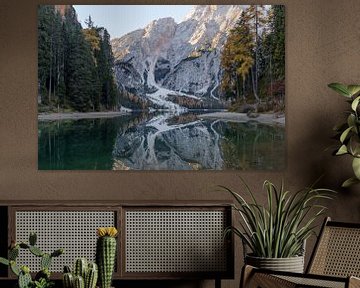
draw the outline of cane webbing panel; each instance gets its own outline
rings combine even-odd
[[[224,245],[223,232],[226,226],[226,217],[224,211],[186,210],[137,210],[125,212],[125,272],[143,272],[147,273],[156,272],[222,272],[227,270],[225,243]]]
[[[325,288],[323,287],[330,288],[344,288],[346,287],[345,282],[345,278],[343,282],[320,279],[312,278],[307,278],[288,276],[276,276],[282,279],[286,280],[292,283],[297,284],[293,287],[320,287]]]
[[[37,233],[37,246],[47,253],[50,253],[59,248],[64,248],[65,253],[59,257],[54,258],[50,267],[52,272],[62,272],[64,264],[72,267],[75,258],[84,257],[91,261],[95,261],[96,241],[96,228],[106,226],[115,226],[115,211],[16,211],[16,242],[24,241],[28,243],[29,233],[33,231]],[[28,251],[21,250],[18,259],[19,263],[28,265],[31,271],[39,271],[40,267],[40,258],[33,255]]]
[[[318,246],[318,249],[311,267],[309,273],[315,274],[337,276],[353,276],[360,277],[360,229],[358,228],[326,226],[323,232],[321,240]]]

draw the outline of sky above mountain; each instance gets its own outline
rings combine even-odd
[[[181,22],[185,16],[191,9],[193,5],[73,5],[78,15],[78,19],[84,27],[85,20],[90,15],[95,24],[95,25],[105,27],[113,38],[121,37],[122,36],[137,29],[143,28],[152,21],[161,18],[170,17],[174,18],[177,23]]]

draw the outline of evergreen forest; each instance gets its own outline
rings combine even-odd
[[[221,59],[221,65],[223,69],[223,74],[221,84],[221,88],[226,98],[232,101],[232,111],[238,111],[241,107],[243,110],[246,104],[251,104],[253,109],[259,112],[269,111],[284,112],[285,103],[285,7],[282,5],[272,5],[270,10],[266,10],[264,5],[249,5],[243,12],[235,27],[231,30],[224,47]]]
[[[110,42],[110,35],[104,27],[95,27],[90,15],[86,22],[86,29],[78,22],[75,9],[69,5],[63,10],[58,9],[53,5],[39,5],[38,10],[38,100],[39,112],[50,111],[78,111],[82,112],[95,111],[107,111],[117,109],[119,94],[113,75],[114,58],[112,54]]]

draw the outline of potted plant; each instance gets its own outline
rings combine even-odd
[[[328,85],[328,86],[339,94],[347,98],[347,102],[350,104],[351,108],[348,113],[347,121],[335,127],[334,130],[338,133],[338,137],[340,142],[339,146],[334,153],[336,155],[350,155],[352,158],[352,165],[354,176],[346,180],[342,185],[343,187],[347,187],[355,184],[360,183],[360,110],[359,106],[360,98],[360,85],[346,85],[339,83],[332,83]]]
[[[334,191],[326,189],[305,188],[295,193],[291,193],[285,190],[283,185],[278,189],[274,184],[267,180],[263,184],[267,194],[267,202],[265,206],[260,204],[256,199],[254,194],[246,183],[242,180],[244,184],[246,192],[250,197],[252,201],[246,201],[244,197],[230,189],[221,185],[221,188],[229,192],[234,198],[237,203],[232,206],[240,215],[239,227],[229,227],[226,232],[232,232],[241,238],[243,245],[249,249],[250,253],[244,255],[245,259],[245,263],[253,266],[272,270],[296,272],[303,273],[304,263],[304,248],[305,242],[314,231],[316,226],[314,223],[317,218],[324,213],[326,207],[318,204],[318,200],[323,199],[331,199],[331,195]]]

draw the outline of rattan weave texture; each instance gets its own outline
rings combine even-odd
[[[163,210],[143,210],[139,211],[127,211],[125,215],[126,226],[125,241],[126,259],[125,266],[125,272],[215,272],[226,271],[226,251],[223,237],[223,233],[226,223],[226,217],[224,211],[215,211]]]
[[[96,238],[96,228],[106,226],[115,226],[115,211],[17,211],[15,216],[16,226],[16,241],[23,241],[27,242],[29,233],[33,231],[37,233],[38,242],[37,246],[46,252],[50,253],[59,248],[64,248],[65,253],[54,260],[50,268],[51,272],[62,272],[64,264],[71,266],[76,258],[80,257],[84,257],[91,261],[95,260]],[[31,271],[40,271],[40,260],[27,251],[21,251],[17,262],[28,265]]]

